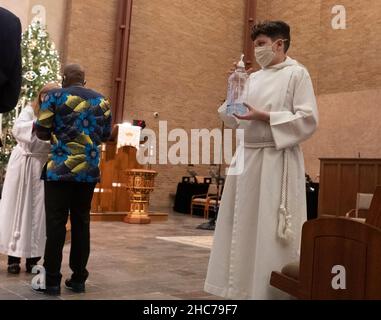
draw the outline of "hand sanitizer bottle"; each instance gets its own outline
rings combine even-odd
[[[228,115],[234,115],[232,114],[242,115],[247,113],[247,108],[243,104],[246,100],[247,91],[245,92],[247,82],[249,77],[245,69],[245,64],[243,60],[244,56],[242,53],[241,59],[237,65],[236,69],[231,75],[228,80],[227,106],[227,110],[226,111]]]

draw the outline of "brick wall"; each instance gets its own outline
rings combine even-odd
[[[146,119],[148,127],[157,131],[159,121],[168,121],[168,129],[183,128],[188,132],[194,128],[220,128],[221,124],[215,111],[226,96],[227,71],[239,56],[243,47],[245,0],[231,1],[207,0],[182,1],[162,0],[140,0],[134,2],[131,35],[125,118],[129,120],[134,119]],[[158,186],[152,197],[152,206],[157,207],[165,207],[170,205],[170,194],[175,193],[177,184],[186,173],[187,165],[160,165],[153,168],[159,172],[156,185]],[[209,166],[196,166],[195,170],[201,175],[208,175]],[[157,120],[153,116],[154,112],[159,112],[160,116]]]
[[[168,121],[168,130],[182,128],[188,132],[194,128],[220,128],[221,124],[215,112],[226,96],[227,72],[240,55],[243,47],[245,0],[230,1],[208,0],[183,1],[161,0],[135,0],[133,9],[125,116],[125,120],[138,119],[145,119],[149,128],[158,130],[159,121]],[[117,6],[117,0],[104,1],[94,0],[69,0],[65,59],[68,62],[80,62],[87,70],[88,85],[108,95],[111,91],[112,64],[115,36],[115,22]],[[176,192],[176,187],[182,176],[187,175],[187,165],[160,165],[152,167],[159,172],[156,185],[157,189],[152,197],[152,207],[167,207],[171,205],[170,194]],[[195,166],[198,175],[208,175],[209,166]],[[153,117],[154,111],[160,113],[158,120]]]
[[[85,67],[87,74],[87,85],[107,96],[111,95],[112,81],[112,76],[115,42],[115,36],[117,5],[118,0],[99,1],[101,0],[68,0],[67,9],[67,18],[64,61],[67,63],[80,63]]]

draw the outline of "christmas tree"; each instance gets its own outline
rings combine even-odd
[[[22,51],[22,85],[19,103],[15,109],[2,117],[2,145],[0,155],[0,181],[8,163],[10,155],[16,143],[12,135],[11,131],[14,123],[19,114],[26,104],[32,102],[37,96],[42,87],[48,83],[61,81],[59,56],[54,44],[50,39],[45,27],[41,22],[35,20],[22,35],[21,49]]]

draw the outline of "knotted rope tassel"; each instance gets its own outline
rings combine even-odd
[[[291,226],[292,226],[291,221],[292,216],[289,212],[287,207],[288,203],[288,150],[286,149],[283,156],[284,157],[283,172],[281,191],[281,204],[279,209],[278,234],[279,238],[285,241],[290,241],[292,233]]]

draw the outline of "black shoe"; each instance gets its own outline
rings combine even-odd
[[[25,265],[26,269],[27,274],[28,273],[32,273],[33,268],[37,265],[38,265],[38,262],[42,259],[39,257],[35,257],[37,258],[27,258],[26,261]]]
[[[26,273],[27,273],[31,274],[33,269],[36,265],[26,265]]]
[[[85,291],[85,284],[84,282],[82,283],[75,282],[70,279],[67,279],[65,282],[65,287],[70,290],[76,293],[84,293]]]
[[[37,289],[32,288],[33,291],[40,294],[43,294],[51,296],[59,296],[61,294],[61,290],[60,286],[53,286],[51,287],[46,287],[46,289]]]
[[[20,273],[21,269],[19,264],[12,264],[8,266],[8,270],[7,268],[9,274],[18,275]]]

